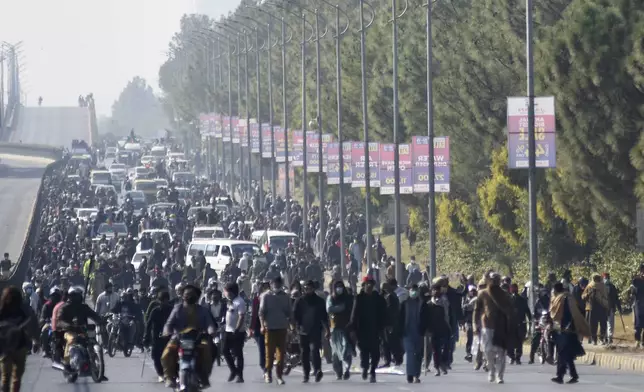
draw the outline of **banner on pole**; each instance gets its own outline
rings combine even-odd
[[[528,111],[529,101],[527,97],[508,97],[507,112],[508,146],[508,164],[510,169],[524,169],[529,167],[528,128]],[[556,168],[556,138],[555,105],[554,97],[548,97],[538,97],[534,98],[535,114],[534,120],[535,140],[535,159],[537,168]]]
[[[319,173],[319,156],[318,147],[319,133],[310,131],[306,133],[307,153],[307,173]]]
[[[429,166],[430,162],[429,153],[429,138],[426,136],[414,136],[412,140],[413,166],[413,193],[429,193]],[[434,192],[450,192],[449,137],[436,137],[433,142],[434,144],[434,159],[435,183]]]
[[[345,141],[342,145],[343,163],[344,167],[343,174],[343,178],[344,184],[351,184],[352,180],[352,143],[354,142],[349,141]]]
[[[304,165],[303,158],[303,131],[299,130],[296,130],[289,133],[293,135],[293,143],[289,147],[289,156],[291,157],[292,165],[295,167],[301,167]]]
[[[327,184],[331,185],[335,185],[340,184],[340,168],[339,164],[340,152],[340,147],[339,143],[335,142],[327,143],[327,147],[325,155],[327,160]]]
[[[272,153],[272,134],[271,130],[270,125],[266,124],[262,124],[262,158],[273,158]]]
[[[254,122],[256,123],[251,123],[251,152],[254,153],[259,154],[261,151],[259,128],[259,123]]]

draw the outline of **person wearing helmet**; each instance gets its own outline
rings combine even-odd
[[[128,324],[124,322],[121,326],[123,332],[124,329],[127,333],[129,343],[133,344],[137,335],[138,334],[142,336],[143,326],[142,311],[138,303],[134,302],[134,293],[132,288],[128,288],[122,292],[120,300],[111,308],[111,313],[121,315],[122,322],[130,319],[134,320],[134,328],[128,330]]]
[[[84,291],[82,287],[78,286],[72,286],[68,291],[67,302],[61,307],[56,326],[57,330],[64,332],[64,336],[65,346],[63,358],[63,366],[69,370],[69,347],[75,340],[77,334],[73,331],[79,328],[88,326],[88,319],[90,319],[98,325],[103,325],[104,323],[101,317],[93,310],[89,306],[83,302],[83,295]]]
[[[22,288],[24,299],[25,304],[31,307],[34,312],[37,312],[39,307],[39,298],[34,289],[33,283],[25,282],[22,284]]]
[[[198,301],[201,295],[201,291],[195,286],[191,285],[187,285],[181,288],[181,292],[183,301],[175,305],[163,329],[163,336],[171,337],[161,357],[161,361],[166,382],[166,386],[170,387],[174,387],[177,376],[177,364],[179,344],[175,336],[179,333],[192,330],[212,336],[217,332],[212,318],[207,309],[199,305]],[[199,377],[203,388],[210,387],[209,378],[212,368],[212,354],[210,344],[205,338],[196,346],[197,360]]]

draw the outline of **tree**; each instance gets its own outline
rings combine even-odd
[[[137,134],[146,137],[157,137],[162,136],[161,132],[167,127],[167,119],[162,108],[159,100],[155,95],[152,89],[143,78],[137,76],[130,81],[126,86],[112,106],[111,127],[111,131],[119,135],[128,135],[132,128]]]

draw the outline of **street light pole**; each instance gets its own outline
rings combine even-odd
[[[230,164],[229,189],[229,193],[234,199],[234,190],[235,186],[234,181],[234,155],[232,139],[233,130],[232,111],[232,75],[231,60],[234,53],[232,50],[230,37],[228,37],[228,51],[227,55],[228,59],[228,105],[229,127],[229,136],[231,149],[230,154]],[[226,169],[226,164],[224,161],[224,172]]]
[[[251,129],[250,120],[250,106],[249,83],[248,71],[249,69],[249,52],[251,48],[248,34],[244,31],[245,57],[244,61],[245,63],[245,78],[244,82],[245,86],[246,119],[246,126],[247,130],[246,134],[247,140],[248,157],[247,170],[247,192],[248,198],[251,202],[250,206],[252,204],[252,153]],[[256,48],[258,53],[260,48]]]
[[[307,152],[308,148],[307,139],[307,102],[306,79],[306,46],[307,42],[306,33],[306,14],[302,12],[302,31],[301,54],[301,118],[303,137],[303,222],[303,243],[305,243],[307,249],[309,244],[308,229],[309,229],[308,218],[309,199],[308,182],[308,175]]]
[[[534,75],[533,52],[533,0],[526,0],[526,60],[528,107],[528,145],[529,171],[528,175],[529,195],[529,225],[530,237],[529,246],[531,270],[530,276],[531,282],[531,289],[529,292],[530,307],[532,310],[536,301],[534,288],[536,288],[539,280],[537,223],[536,158],[536,145],[534,124],[535,120],[534,93]]]
[[[397,14],[397,0],[391,0],[392,14],[393,68],[393,127],[394,149],[394,176],[395,180],[394,193],[394,209],[395,231],[395,251],[396,255],[395,274],[397,281],[402,282],[404,275],[402,260],[401,234],[401,225],[400,180],[400,158],[399,154],[400,144],[399,121],[398,79],[398,32],[397,19],[401,17],[406,13],[409,1],[405,0],[405,9],[399,14]]]
[[[263,145],[261,111],[261,98],[260,100],[261,82],[260,57],[259,34],[259,30],[257,26],[255,29],[255,47],[257,48],[256,65],[256,81],[257,93],[256,97],[257,113],[257,118],[259,133],[259,144],[260,148],[259,169],[259,211],[262,210],[264,203],[263,173],[262,158]],[[270,40],[268,40],[266,45],[271,45]]]
[[[372,237],[371,206],[371,199],[369,145],[368,111],[367,102],[366,60],[366,39],[365,35],[366,29],[370,27],[375,18],[375,10],[364,0],[359,0],[360,34],[360,48],[361,70],[361,88],[362,106],[365,165],[364,169],[365,173],[365,183],[366,205],[365,211],[366,225],[366,246],[367,264],[366,269],[370,268],[372,261],[371,257]],[[371,20],[365,24],[364,11],[365,4],[369,7],[371,12]]]
[[[290,208],[290,189],[289,166],[290,165],[289,158],[289,146],[288,113],[286,93],[286,44],[290,41],[286,41],[285,22],[283,16],[281,19],[282,66],[282,86],[283,122],[282,126],[284,130],[285,146],[285,197],[286,201],[285,205],[286,213],[286,221],[288,229],[290,230],[291,217],[290,216],[291,209]]]
[[[426,60],[427,84],[426,88],[427,92],[427,120],[429,155],[429,227],[429,277],[430,281],[436,277],[437,270],[436,263],[436,229],[435,176],[434,143],[433,104],[433,48],[432,25],[432,9],[433,1],[429,0],[426,5],[427,9],[426,22]]]
[[[320,44],[319,15],[319,11],[315,8],[315,24],[316,46],[316,103],[317,109],[316,124],[318,132],[318,187],[319,209],[319,222],[321,237],[319,245],[319,251],[320,257],[322,257],[323,249],[323,245],[326,234],[325,203],[325,191],[323,173],[323,159],[322,136],[323,132],[322,125],[321,96],[321,77]]]

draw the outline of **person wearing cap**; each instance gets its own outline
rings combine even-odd
[[[368,380],[372,383],[376,383],[376,375],[375,370],[377,369],[380,357],[380,340],[389,320],[387,320],[386,305],[385,300],[374,290],[375,282],[372,277],[366,276],[363,280],[363,288],[355,299],[350,324],[357,336],[358,346],[360,353],[360,364],[362,371],[362,376],[363,380]]]
[[[603,272],[603,278],[604,284],[606,288],[607,294],[608,304],[607,321],[606,336],[605,336],[607,344],[612,344],[615,327],[615,312],[623,313],[622,312],[621,302],[619,296],[619,291],[616,287],[612,282],[610,278],[610,274],[607,272]]]
[[[272,371],[274,362],[276,362],[276,372],[277,382],[280,386],[284,384],[283,375],[284,361],[286,353],[286,347],[287,331],[290,324],[291,314],[290,297],[283,291],[283,282],[281,276],[275,276],[271,283],[271,290],[264,293],[260,299],[259,315],[261,332],[264,336],[266,354],[264,378],[266,383],[272,383]]]
[[[304,295],[297,299],[293,307],[293,316],[292,321],[293,327],[300,336],[300,345],[303,374],[303,382],[308,383],[311,371],[311,361],[313,365],[313,372],[316,382],[320,381],[323,375],[320,353],[322,346],[323,332],[327,339],[329,336],[329,323],[324,299],[316,294],[314,281],[310,280],[303,285]]]
[[[491,382],[504,383],[504,376],[506,360],[506,351],[508,348],[509,339],[512,335],[511,330],[511,321],[513,317],[512,308],[508,294],[500,288],[501,278],[498,274],[493,273],[488,276],[487,288],[480,290],[475,305],[474,310],[473,321],[476,326],[475,333],[480,336],[480,344],[486,358],[489,370],[488,380]]]
[[[644,345],[644,263],[640,264],[638,273],[632,280],[630,288],[630,292],[634,300],[633,306],[634,312],[634,319],[635,341],[638,349]]]

